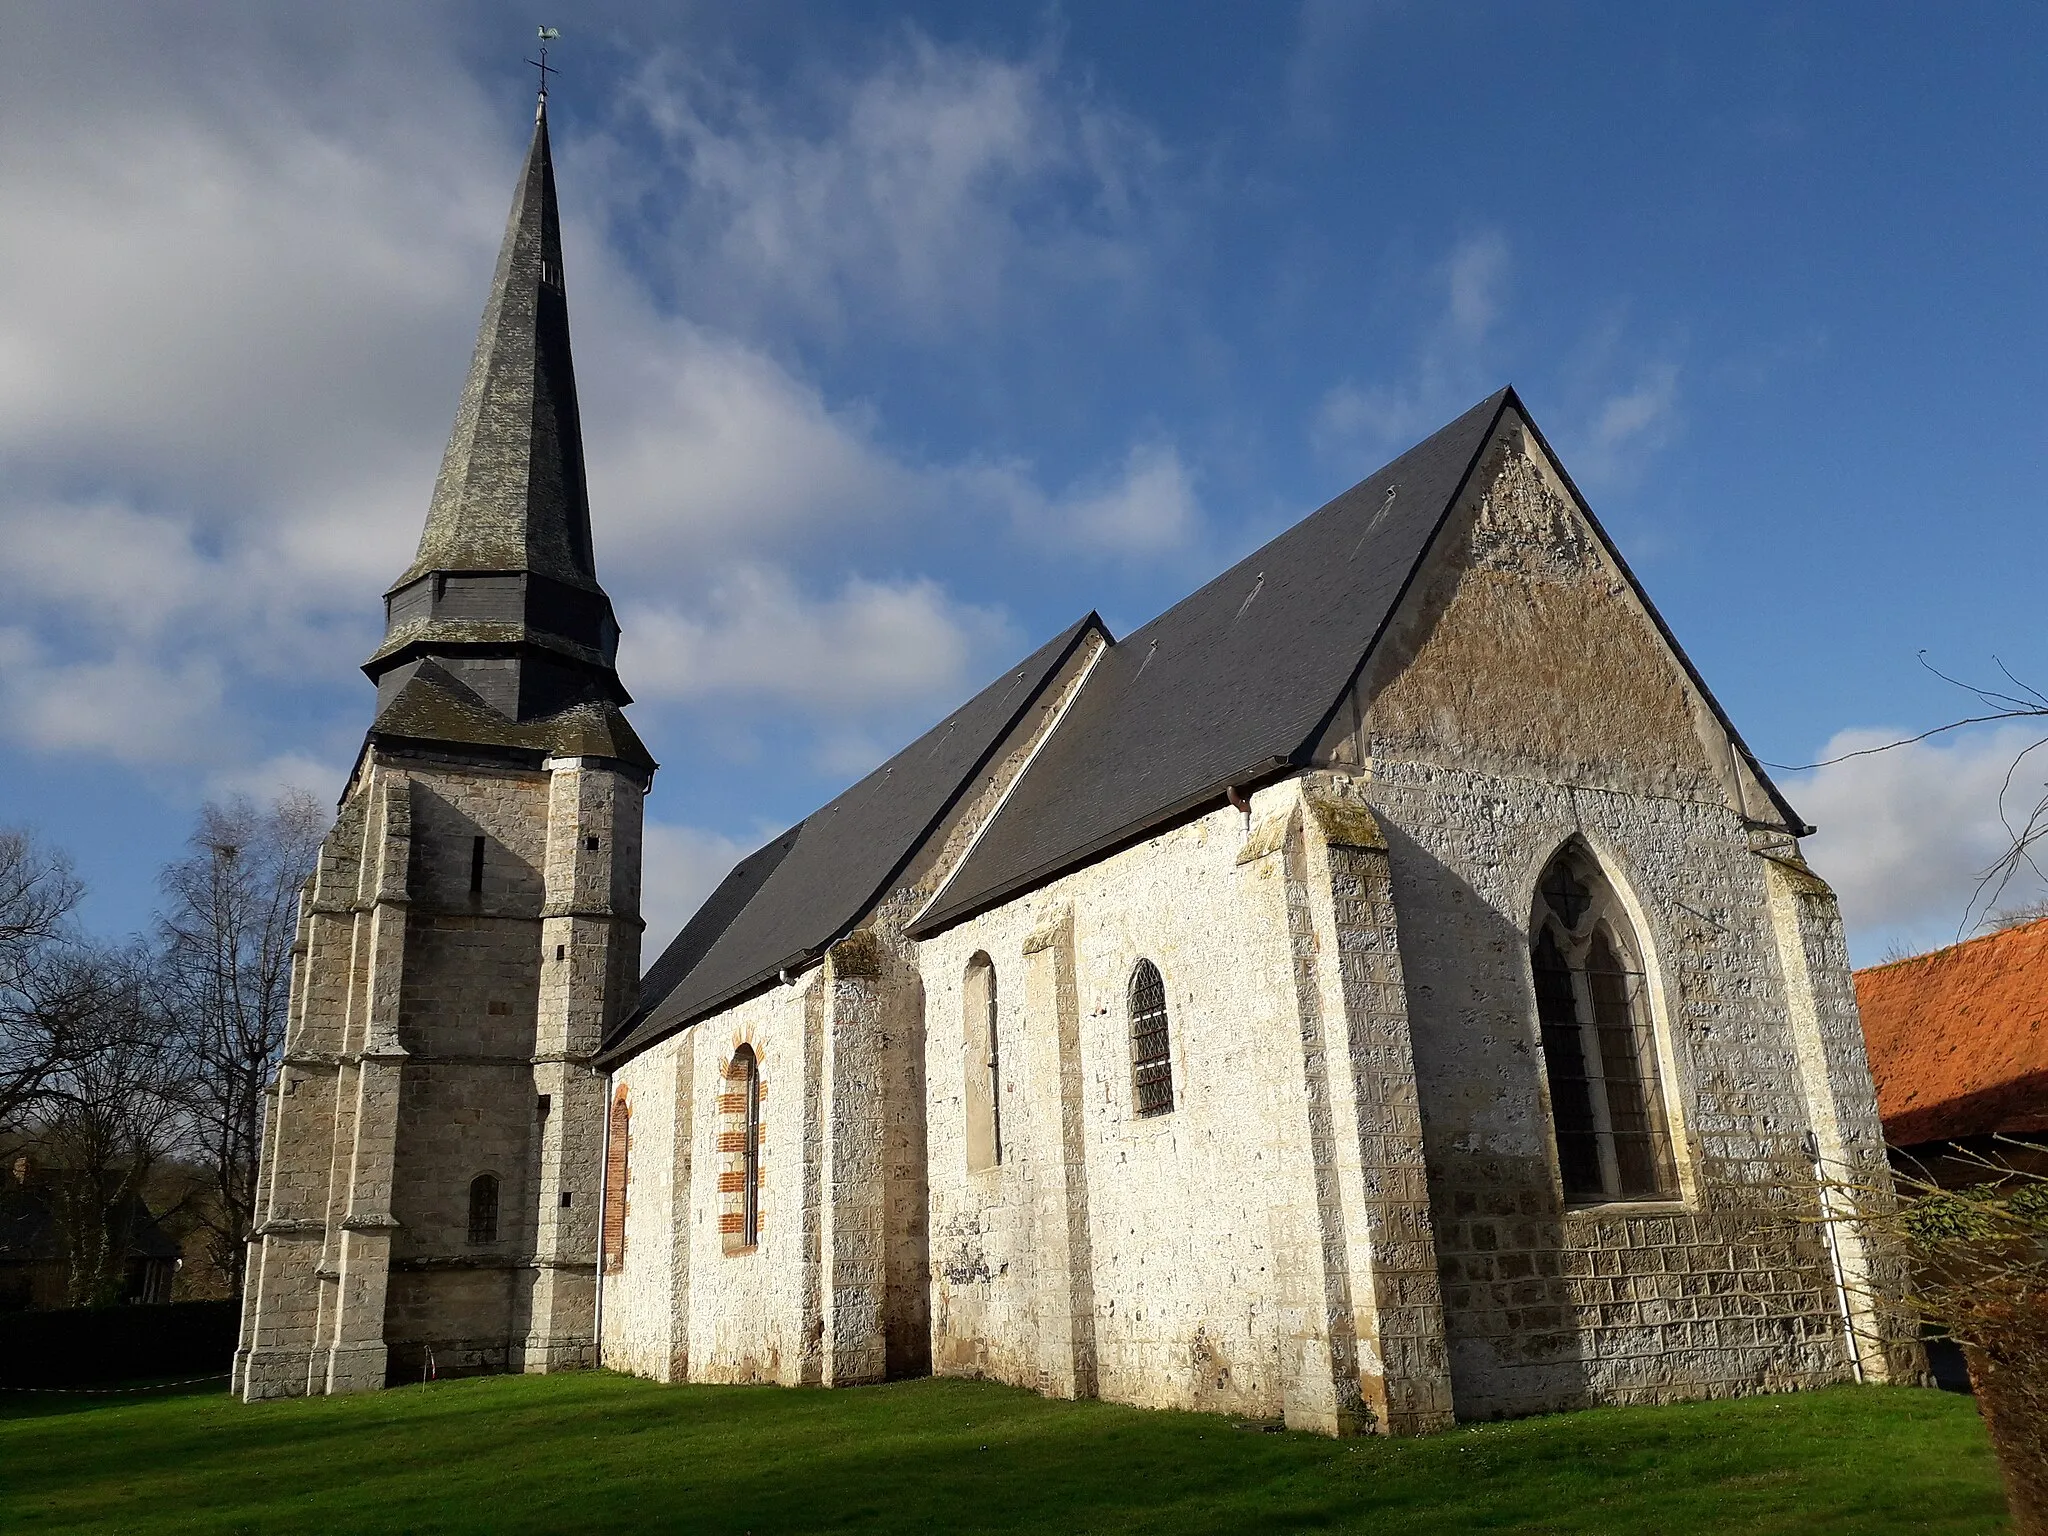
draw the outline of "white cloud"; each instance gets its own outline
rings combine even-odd
[[[449,12],[401,5],[319,14],[226,1],[196,17],[129,8],[31,7],[19,79],[0,102],[0,261],[19,300],[0,313],[1,597],[9,626],[4,733],[18,747],[187,766],[201,780],[273,748],[254,690],[281,679],[334,690],[337,710],[365,707],[350,672],[376,640],[379,592],[411,554],[466,361],[512,182],[519,129],[456,63]],[[590,130],[563,143],[568,255],[601,571],[627,615],[629,676],[636,691],[743,711],[792,700],[828,715],[819,750],[845,763],[901,710],[950,701],[1018,643],[1006,620],[916,575],[916,529],[941,511],[1002,527],[1019,497],[1050,510],[1079,546],[1141,551],[1181,537],[1194,512],[1189,472],[1170,448],[1141,445],[1103,486],[1059,506],[1019,470],[998,485],[978,464],[925,463],[889,448],[869,406],[832,398],[762,336],[874,310],[894,329],[985,316],[1029,282],[1115,282],[1136,261],[1132,209],[1155,149],[1145,135],[1074,87],[1048,51],[1017,60],[931,44],[912,33],[870,70],[819,71],[815,92],[766,98],[724,72],[650,69],[621,132],[659,124],[672,154],[635,160]],[[844,571],[855,549],[871,567],[907,558],[910,574],[814,592],[783,573],[801,563]],[[646,263],[646,229],[623,230],[651,208],[676,270],[706,275],[678,301]]]
[[[1296,17],[1296,35],[1288,62],[1286,97],[1291,125],[1298,134],[1324,136],[1339,127],[1341,105],[1359,93],[1345,89],[1360,60],[1361,44],[1373,24],[1399,7],[1399,0],[1301,0]]]
[[[1786,782],[1787,793],[1803,815],[1820,829],[1805,845],[1815,869],[1837,889],[1858,964],[1871,964],[1891,945],[1914,951],[1952,942],[1973,914],[1980,878],[2010,846],[1999,808],[2006,775],[2019,753],[2042,735],[2010,725],[1914,744],[1833,764]],[[2041,794],[2048,775],[2048,747],[2024,760],[2005,798],[2006,808],[2021,822]],[[1898,734],[1860,728],[1836,734],[1821,756],[1831,759],[1900,739]],[[2037,899],[2045,893],[2031,876],[2012,885],[1998,900],[2005,907]]]
[[[697,702],[726,695],[764,704],[796,704],[839,718],[955,698],[981,671],[1005,663],[1021,643],[1012,625],[998,611],[957,603],[930,579],[886,582],[852,576],[828,598],[811,599],[783,572],[753,565],[730,570],[689,608],[639,608],[625,620],[627,654],[621,664],[641,696],[654,700]]]
[[[1475,347],[1485,340],[1500,312],[1509,266],[1509,249],[1506,239],[1496,231],[1486,231],[1463,240],[1453,249],[1443,268],[1447,297],[1442,340],[1449,346]]]
[[[1066,553],[1081,552],[1110,555],[1150,555],[1185,549],[1203,532],[1203,519],[1193,471],[1172,443],[1156,440],[1134,443],[1114,473],[1082,481],[1055,498],[1039,488],[1028,467],[1015,461],[966,467],[944,477],[958,487],[954,502],[985,502],[1008,507],[1010,520],[1022,539]]]
[[[812,325],[847,326],[880,307],[894,334],[946,335],[963,320],[988,321],[1029,281],[1130,282],[1143,266],[1133,212],[1160,152],[1148,133],[1063,79],[1051,48],[1013,59],[941,44],[908,30],[873,69],[859,76],[827,75],[806,101],[769,106],[757,92],[663,52],[644,67],[629,98],[663,141],[685,189],[664,224],[678,281],[716,297],[720,310],[785,318],[792,309]]]
[[[247,766],[226,768],[207,775],[205,790],[207,798],[217,800],[241,796],[263,805],[271,804],[287,793],[303,792],[322,805],[332,805],[339,799],[350,764],[323,761],[303,753],[283,753]]]
[[[16,740],[40,751],[100,756],[135,767],[198,763],[240,747],[244,736],[228,726],[223,708],[225,690],[220,666],[205,655],[165,661],[123,645],[108,654],[79,661],[53,655],[24,629],[0,630],[0,710]]]
[[[1613,485],[1630,479],[1645,459],[1668,444],[1676,425],[1679,371],[1676,363],[1660,362],[1646,366],[1634,384],[1606,396],[1595,410],[1583,449],[1575,457],[1576,473],[1589,483]]]
[[[643,966],[651,964],[736,862],[755,847],[703,829],[649,819],[644,826],[642,913],[646,926]]]
[[[1321,452],[1349,457],[1360,452],[1382,453],[1404,448],[1437,428],[1500,384],[1489,376],[1495,327],[1505,302],[1512,262],[1509,242],[1499,231],[1485,230],[1461,239],[1430,274],[1438,308],[1421,331],[1406,378],[1394,382],[1366,383],[1345,379],[1326,391],[1310,428],[1311,440]]]
[[[682,321],[663,319],[616,276],[579,315],[579,333],[596,336],[595,361],[582,364],[593,504],[603,509],[600,568],[630,590],[635,574],[686,572],[705,560],[787,548],[824,528],[844,537],[924,511],[938,499],[929,478],[876,446],[872,416],[860,408],[834,410],[817,391],[756,350]]]

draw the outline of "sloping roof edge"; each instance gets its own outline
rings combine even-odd
[[[1266,783],[1302,766],[1396,617],[1450,517],[1462,500],[1508,406],[1512,403],[1527,418],[1510,384],[1491,397],[1494,409],[1454,487],[1355,666],[1314,727],[1287,755],[1257,758],[1190,795],[963,902],[935,907],[907,930],[913,938],[925,939],[1070,871],[1158,833],[1226,801],[1228,791]],[[1206,590],[1206,584],[1160,614],[1161,620]]]
[[[1023,696],[934,813],[865,897],[858,909],[818,946],[789,954],[703,1000],[641,1037],[635,1034],[646,1027],[660,1003],[636,1009],[592,1059],[594,1065],[606,1070],[774,983],[784,971],[807,967],[854,929],[872,911],[957,808],[963,796],[1091,633],[1099,633],[1107,645],[1115,639],[1097,611],[1093,609],[1068,629],[1051,664]],[[722,890],[745,865],[802,828],[802,822],[741,861],[718,889]]]

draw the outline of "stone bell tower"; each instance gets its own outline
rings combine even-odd
[[[595,571],[566,304],[558,215],[543,94],[464,391],[415,560],[386,594],[386,639],[364,668],[377,687],[377,711],[302,903],[287,1041],[270,1097],[234,1387],[247,1399],[363,1390],[432,1376],[592,1365],[604,1082],[587,1064],[609,1027],[633,1007],[639,971],[642,801],[655,765],[621,711],[630,699],[614,671],[618,626]]]

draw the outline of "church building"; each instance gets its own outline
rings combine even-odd
[[[929,1372],[984,1376],[1063,1396],[1227,1412],[1332,1433],[1427,1431],[1463,1419],[1895,1378],[1913,1364],[1876,1302],[1889,1277],[1849,1223],[1813,1221],[1817,1177],[1881,1191],[1889,1177],[1834,896],[1799,853],[1808,829],[1739,738],[1512,389],[1494,394],[1144,627],[1120,639],[1088,612],[832,802],[740,862],[638,982],[639,811],[654,765],[623,717],[613,614],[594,573],[544,114],[536,132],[418,558],[387,594],[388,638],[369,663],[379,708],[305,902],[290,1038],[274,1090],[237,1385],[248,1397],[354,1389],[460,1371],[609,1366],[666,1381],[849,1385]]]

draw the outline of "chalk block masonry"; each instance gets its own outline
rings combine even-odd
[[[664,1380],[843,1385],[929,1371],[989,1376],[1051,1393],[1269,1417],[1328,1433],[1427,1431],[1456,1419],[1911,1376],[1920,1362],[1875,1300],[1896,1283],[1850,1225],[1813,1222],[1816,1166],[1883,1199],[1888,1176],[1834,899],[1798,853],[1806,829],[1738,738],[1511,390],[1500,392],[1123,641],[1091,613],[828,806],[743,860],[639,982],[640,805],[655,766],[623,718],[612,609],[594,577],[545,118],[541,116],[418,559],[388,595],[377,714],[305,904],[289,1042],[273,1096],[237,1386],[247,1397],[352,1390],[453,1371],[609,1365]]]

